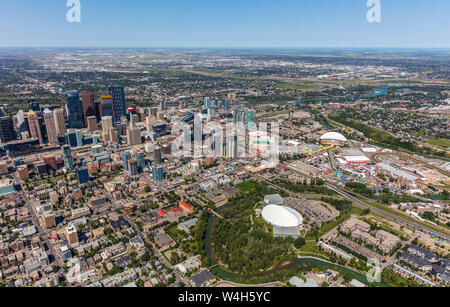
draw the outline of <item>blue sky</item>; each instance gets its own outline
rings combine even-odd
[[[423,47],[427,48],[450,47],[450,0],[381,0],[382,10],[382,23],[370,23],[365,19],[368,8],[365,0],[180,0],[81,0],[82,23],[67,23],[66,18],[66,0],[0,0],[0,46],[27,47],[41,46],[52,47],[62,46],[69,47]]]

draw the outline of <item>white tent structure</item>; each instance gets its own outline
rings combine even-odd
[[[346,143],[348,140],[346,137],[339,133],[335,132],[329,132],[325,134],[320,138],[321,142],[325,142],[334,141]]]
[[[303,218],[298,212],[293,209],[287,207],[276,205],[270,205],[265,207],[262,211],[262,216],[265,221],[275,227],[288,228],[297,227],[302,224]]]

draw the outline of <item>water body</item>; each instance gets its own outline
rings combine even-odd
[[[374,98],[380,96],[385,96],[389,94],[389,89],[399,87],[407,87],[404,85],[400,86],[396,85],[392,85],[388,86],[379,87],[374,89],[372,94],[357,96],[345,96],[325,97],[321,97],[309,99],[300,99],[292,101],[285,101],[263,102],[245,103],[243,104],[256,105],[261,105],[280,104],[284,104],[288,103],[290,104],[305,103],[309,103],[329,101],[338,101],[344,99],[354,100],[357,99],[365,99]]]

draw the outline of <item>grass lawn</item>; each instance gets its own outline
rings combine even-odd
[[[236,185],[235,187],[241,191],[243,193],[249,192],[254,190],[258,187],[257,182],[250,181],[246,181]]]
[[[49,178],[51,184],[56,185],[59,180],[63,180],[66,178],[63,176],[59,176],[57,177],[53,177]],[[48,179],[47,178],[32,182],[32,185],[36,187],[37,186],[48,183]]]
[[[178,243],[181,243],[181,240],[188,237],[188,234],[185,233],[177,228],[177,226],[172,226],[172,227],[165,230],[166,233],[174,240]]]
[[[444,147],[450,147],[450,140],[448,139],[430,139],[429,138],[428,143],[433,145],[435,146]]]

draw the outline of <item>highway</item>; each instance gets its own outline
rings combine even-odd
[[[426,234],[440,237],[441,238],[446,241],[450,241],[450,237],[442,233],[439,233],[429,228],[416,223],[409,220],[383,210],[366,203],[353,196],[347,192],[332,184],[326,183],[325,185],[330,189],[334,191],[340,195],[352,201],[356,207],[363,209],[369,209],[373,212],[387,219],[406,226],[415,230],[420,231]],[[292,166],[286,166],[291,169],[295,171],[305,177],[311,178],[312,177],[304,173],[300,170]]]

